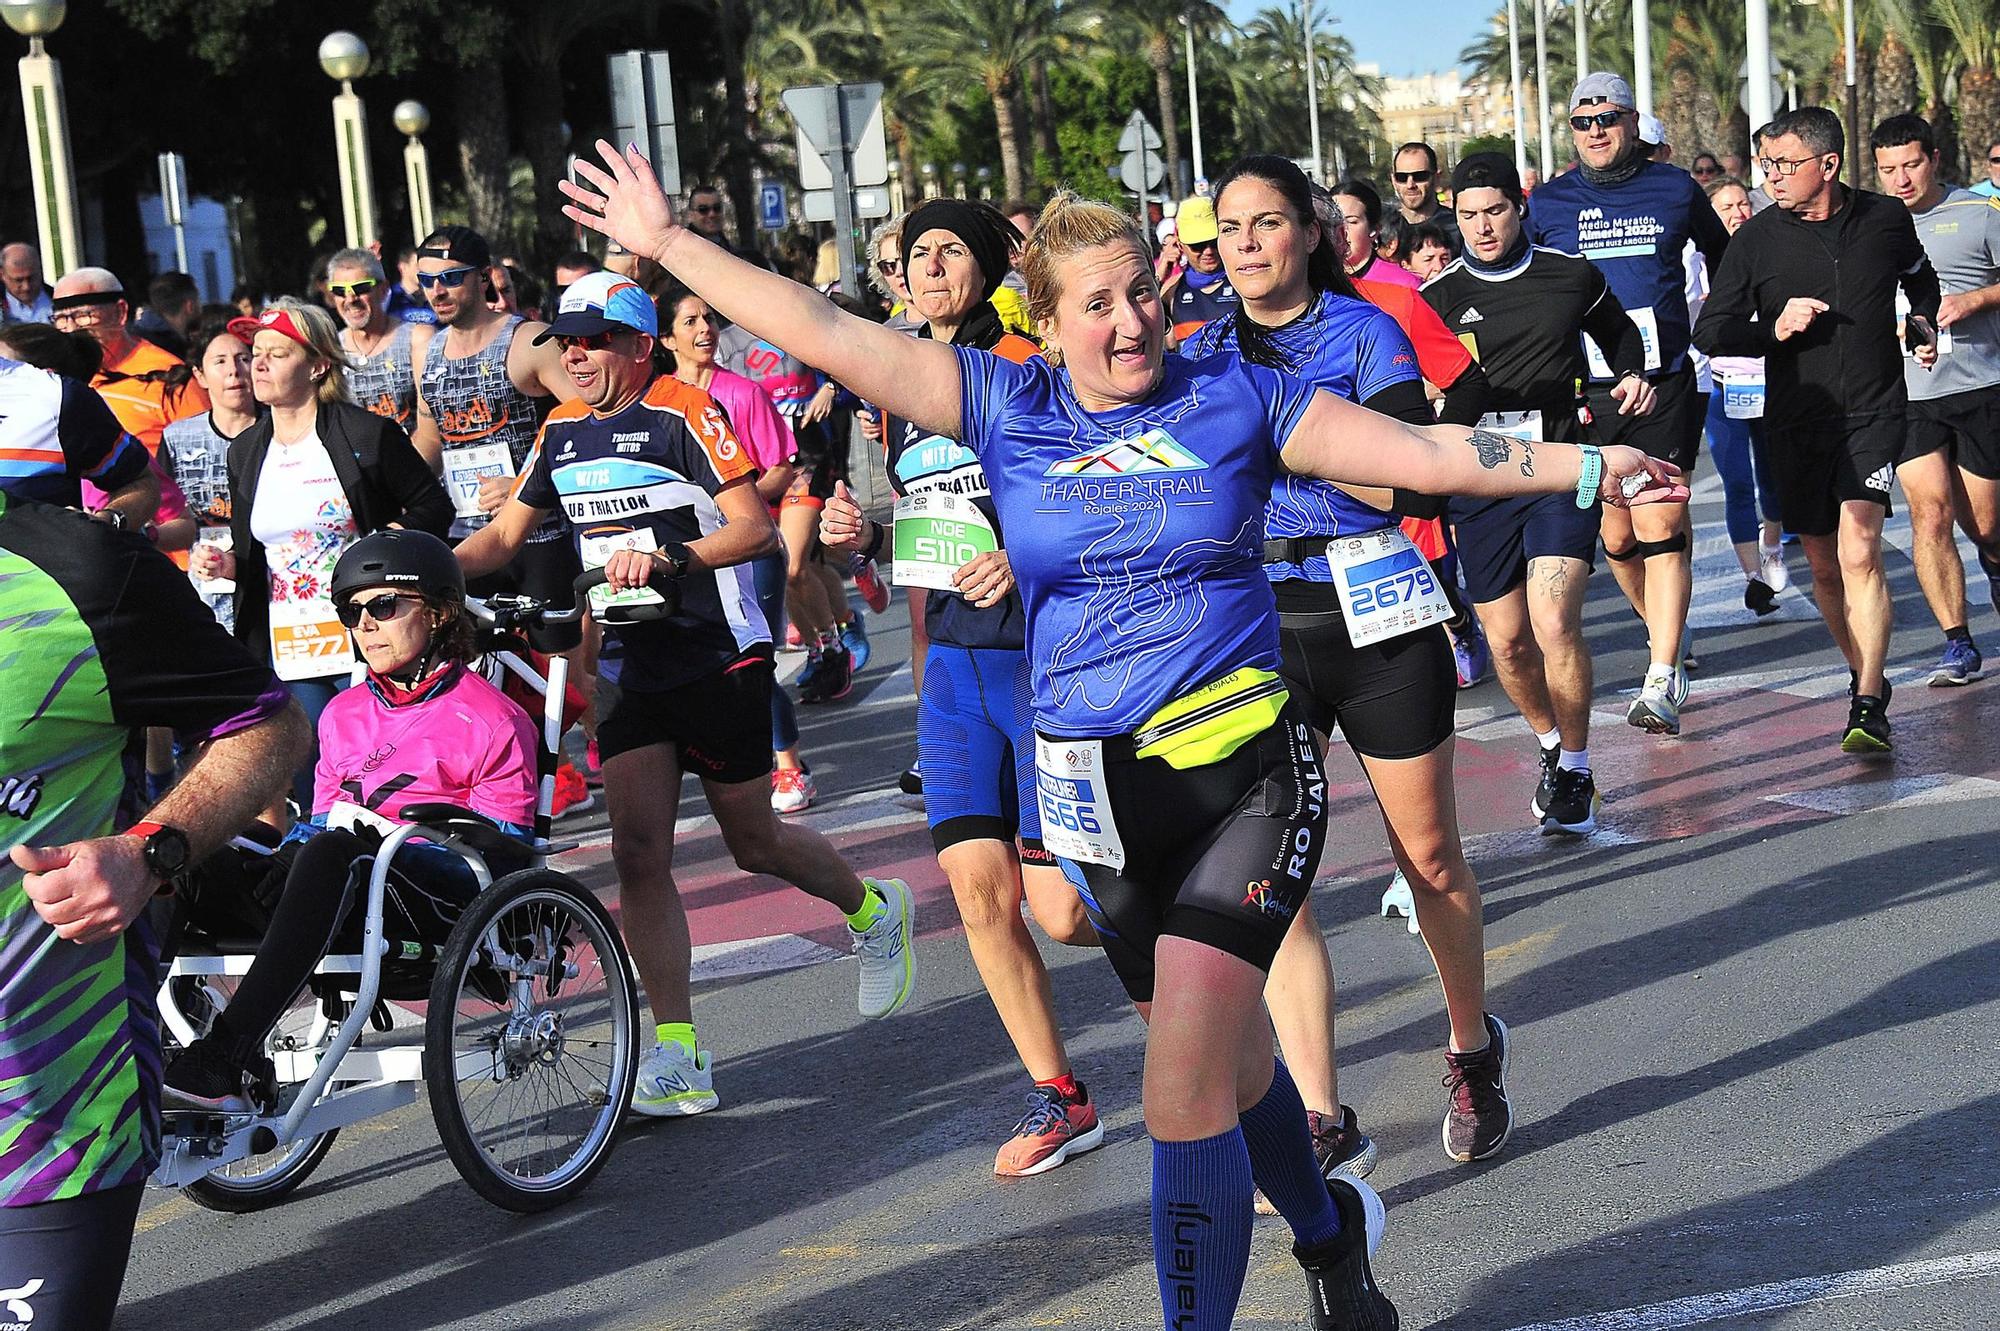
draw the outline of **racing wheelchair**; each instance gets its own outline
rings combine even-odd
[[[538,672],[522,635],[531,626],[576,623],[602,570],[577,580],[575,609],[557,610],[524,595],[467,599],[486,664],[523,683],[542,703],[535,841],[524,843],[474,811],[443,803],[406,806],[406,823],[386,824],[369,873],[360,952],[323,958],[307,990],[265,1039],[272,1073],[249,1114],[169,1109],[162,1116],[162,1158],[151,1180],[213,1210],[248,1213],[275,1204],[301,1185],[327,1156],[341,1128],[412,1104],[423,1086],[447,1157],[475,1192],[501,1208],[529,1214],[561,1205],[587,1186],[614,1149],[636,1076],[639,1036],[636,976],[616,924],[593,893],[546,861],[569,847],[549,841],[554,779],[564,723],[568,662],[556,655]],[[412,839],[439,845],[463,858],[481,888],[441,946],[385,935],[383,902],[391,863]],[[185,1047],[203,1033],[255,956],[259,939],[210,936],[188,931],[158,993],[163,1036]],[[651,604],[615,604],[600,617],[614,623],[666,617],[677,599],[669,582]],[[238,853],[269,855],[277,847],[266,839],[239,837]]]

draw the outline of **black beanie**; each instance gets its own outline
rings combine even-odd
[[[909,269],[908,253],[922,235],[934,230],[944,230],[958,237],[973,255],[983,277],[982,299],[990,298],[1004,280],[1010,268],[1010,246],[1020,242],[1019,232],[996,209],[985,203],[939,197],[921,204],[908,215],[901,232],[906,275]]]

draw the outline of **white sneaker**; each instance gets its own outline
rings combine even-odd
[[[1790,583],[1788,567],[1784,558],[1782,546],[1766,546],[1759,543],[1760,579],[1776,593],[1786,589]]]
[[[1668,674],[1649,672],[1641,691],[1628,710],[1627,718],[1628,724],[1654,734],[1676,735],[1680,734],[1680,707],[1687,693],[1684,672],[1677,669]]]
[[[810,807],[816,799],[816,785],[810,773],[800,768],[775,768],[772,775],[771,806],[776,813],[785,814],[800,812]]]
[[[1381,898],[1380,913],[1383,919],[1400,912],[1407,920],[1408,932],[1413,935],[1420,934],[1420,927],[1416,915],[1412,891],[1404,874],[1399,867]]]
[[[863,931],[849,930],[853,949],[860,963],[858,1004],[862,1017],[879,1018],[894,1014],[906,1004],[914,989],[914,897],[903,880],[862,878],[864,887],[871,888],[882,896],[885,910],[872,926]]]
[[[713,1089],[711,1055],[706,1049],[690,1054],[679,1044],[656,1043],[653,1049],[642,1057],[639,1063],[631,1107],[635,1112],[656,1117],[684,1116],[698,1114],[717,1107],[719,1100]]]

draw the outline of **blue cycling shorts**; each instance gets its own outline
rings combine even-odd
[[[1024,653],[1013,650],[976,649],[931,642],[918,709],[918,749],[928,820],[937,850],[977,838],[1021,842],[1024,862],[1052,863],[1041,849],[1035,770],[1032,695],[1029,663]]]

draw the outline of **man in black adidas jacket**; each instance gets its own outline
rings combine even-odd
[[[1710,355],[1762,356],[1766,359],[1768,436],[1785,528],[1801,537],[1811,566],[1818,607],[1852,672],[1852,704],[1841,747],[1850,753],[1884,753],[1890,749],[1889,688],[1883,674],[1892,626],[1892,607],[1881,557],[1882,531],[1905,436],[1907,407],[1895,296],[1900,285],[1912,311],[1905,334],[1920,365],[1934,364],[1940,285],[1907,212],[1896,200],[1836,183],[1844,149],[1840,119],[1827,108],[1807,107],[1779,116],[1764,132],[1760,164],[1775,206],[1753,217],[1731,240],[1693,333],[1695,345]]]

